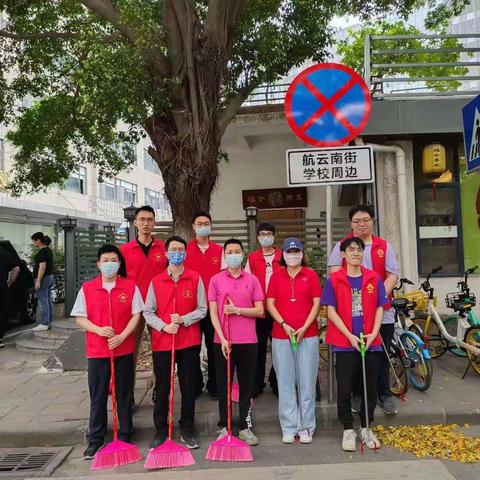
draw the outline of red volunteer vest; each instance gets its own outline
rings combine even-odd
[[[378,282],[382,281],[378,274],[371,270],[361,267],[362,271],[362,298],[363,318],[364,334],[372,333],[378,301]],[[334,291],[337,304],[336,311],[350,332],[352,332],[352,297],[351,288],[346,275],[346,268],[342,269],[330,275],[330,280]],[[327,329],[326,342],[339,347],[352,347],[349,341],[341,332],[332,321],[329,321]],[[381,340],[379,335],[371,345],[381,345]]]
[[[146,257],[143,251],[136,239],[120,246],[120,248],[125,260],[127,273],[127,277],[136,283],[144,301],[146,298],[149,286],[154,276],[159,274],[167,267],[167,261],[165,255],[165,242],[155,239]]]
[[[249,268],[250,266],[250,272],[255,275],[258,279],[265,295],[266,295],[266,264],[265,259],[263,255],[262,248],[260,248],[250,254],[248,258]],[[279,262],[281,258],[282,253],[280,249],[275,248],[275,253],[273,257],[272,268],[274,274],[280,267]]]
[[[103,288],[101,274],[94,279],[83,284],[82,288],[84,293],[87,311],[87,318],[96,325],[101,326],[111,326],[117,334],[121,333],[126,327],[132,316],[132,303],[135,292],[135,283],[131,280],[117,276],[115,286],[110,293]],[[87,358],[105,358],[111,356],[106,337],[102,337],[94,333],[86,332],[86,354]],[[130,354],[134,353],[135,341],[135,337],[132,332],[113,352],[114,356],[118,356]]]
[[[209,247],[203,254],[199,247],[196,240],[193,240],[188,243],[186,251],[185,267],[199,273],[203,281],[207,294],[208,291],[210,280],[213,276],[221,271],[221,263],[223,252],[222,246],[212,241],[209,241]]]
[[[197,289],[200,278],[198,273],[186,268],[177,283],[171,279],[167,270],[153,278],[152,283],[155,295],[157,308],[157,315],[164,323],[171,323],[170,315],[176,313],[183,315],[191,312],[197,308]],[[201,337],[200,324],[198,322],[190,326],[181,325],[175,338],[175,349],[177,350],[201,344]],[[152,351],[167,351],[172,349],[172,335],[168,333],[158,331],[152,328],[151,335]]]
[[[383,281],[385,280],[387,275],[386,266],[386,253],[388,244],[384,239],[380,237],[372,236],[371,256],[372,260],[372,266],[373,270],[380,276]],[[391,294],[388,297],[389,301],[383,308],[386,310],[390,309],[392,305],[391,302],[392,297]],[[352,238],[354,235],[353,236],[353,232],[342,239],[340,243],[344,240],[348,238]],[[344,259],[342,265],[345,269],[346,265],[345,260]]]

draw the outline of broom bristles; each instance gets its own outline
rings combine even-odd
[[[245,442],[228,433],[226,436],[211,443],[207,451],[205,459],[213,461],[234,462],[249,462],[253,461],[253,455],[251,447]]]
[[[91,466],[91,470],[109,469],[124,465],[135,463],[141,460],[142,458],[141,454],[136,446],[132,444],[118,440],[115,440],[96,453]]]
[[[150,451],[147,457],[144,467],[146,469],[165,469],[192,465],[196,463],[190,451],[185,447],[171,440],[167,440],[167,441]]]

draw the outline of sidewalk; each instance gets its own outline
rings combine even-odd
[[[26,354],[11,348],[0,350],[0,447],[16,447],[42,445],[67,445],[83,442],[88,423],[89,405],[86,372],[67,372],[59,374],[42,374],[37,372],[46,357]],[[377,408],[376,424],[396,424],[465,423],[480,424],[480,377],[470,370],[464,380],[460,378],[466,366],[466,360],[447,354],[434,361],[434,379],[431,387],[426,393],[418,392],[411,386],[405,402],[398,400],[399,414],[390,418],[386,416]],[[149,372],[138,372],[135,396],[138,406],[134,419],[136,438],[151,438],[154,433],[150,401],[151,391],[147,391]],[[269,391],[255,401],[253,417],[254,428],[257,434],[279,433],[276,399]],[[196,421],[198,433],[202,436],[214,435],[218,418],[217,402],[213,401],[204,393],[198,398],[196,408]],[[335,404],[328,404],[326,400],[327,392],[325,364],[321,366],[322,401],[317,403],[317,431],[339,429]]]

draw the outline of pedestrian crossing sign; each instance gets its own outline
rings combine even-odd
[[[470,173],[476,170],[480,169],[480,95],[479,95],[462,108],[463,117],[464,137],[465,153],[467,168],[467,173]]]

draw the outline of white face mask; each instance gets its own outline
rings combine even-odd
[[[303,257],[303,252],[283,252],[283,257],[287,266],[294,267],[301,265]]]

